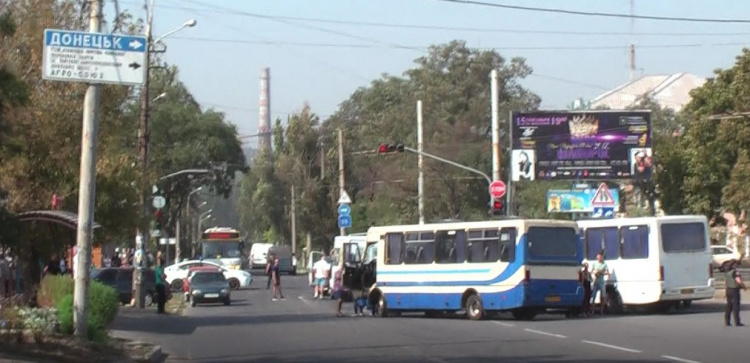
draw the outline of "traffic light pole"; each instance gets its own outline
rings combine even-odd
[[[489,190],[489,185],[492,184],[492,179],[486,174],[476,169],[454,162],[431,154],[408,147],[404,146],[404,150],[426,157],[448,164],[474,173],[480,175],[485,178],[488,183],[488,192]],[[492,199],[491,194],[489,199]]]

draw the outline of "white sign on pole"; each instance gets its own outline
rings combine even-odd
[[[44,33],[43,64],[43,78],[48,80],[126,85],[143,85],[146,76],[147,68],[145,64],[148,46],[146,37],[114,34],[93,33],[77,31],[46,29]]]
[[[153,199],[153,200],[152,204],[154,208],[159,209],[163,208],[166,204],[166,200],[164,197],[160,196],[155,196]]]
[[[344,204],[351,204],[352,202],[351,198],[349,196],[346,192],[347,191],[342,191],[342,193],[338,201],[338,203],[339,205]]]

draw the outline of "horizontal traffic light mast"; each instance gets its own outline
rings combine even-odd
[[[488,183],[488,185],[492,183],[492,179],[486,174],[481,171],[440,157],[435,155],[424,152],[408,147],[406,147],[402,144],[380,144],[378,151],[379,154],[388,154],[407,151],[413,153],[427,157],[453,166],[472,172],[481,176],[485,178]]]

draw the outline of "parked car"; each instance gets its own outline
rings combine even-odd
[[[184,281],[188,276],[189,270],[194,267],[205,266],[210,266],[218,269],[222,271],[227,279],[232,289],[236,290],[242,288],[246,288],[250,286],[253,280],[252,274],[248,271],[231,269],[222,264],[213,262],[206,260],[191,260],[178,263],[165,267],[164,271],[167,276],[166,281],[170,286],[172,291],[181,291],[183,286]]]
[[[729,247],[725,246],[715,245],[711,245],[712,261],[712,265],[716,268],[720,267],[723,263],[729,260],[734,259],[741,260],[741,254],[737,251]]]
[[[133,274],[135,269],[131,267],[126,267],[122,268],[105,268],[95,269],[92,273],[91,278],[117,290],[122,304],[129,304],[133,297],[132,291],[133,289]],[[154,270],[147,269],[145,272],[144,288],[146,293],[145,300],[147,306],[152,305],[156,299],[156,293],[155,289],[156,281]],[[167,291],[167,299],[171,298],[171,294]]]
[[[223,273],[219,271],[195,271],[189,280],[190,296],[190,305],[193,307],[200,303],[222,302],[225,305],[230,305],[231,301],[231,290],[228,282]]]
[[[269,250],[274,244],[268,243],[255,243],[251,245],[250,258],[251,269],[256,269],[265,268],[267,262]]]
[[[189,303],[190,299],[190,280],[196,272],[202,271],[217,272],[222,271],[214,266],[209,265],[207,266],[198,266],[190,268],[187,277],[183,281],[183,285],[182,290],[184,294],[184,300]]]

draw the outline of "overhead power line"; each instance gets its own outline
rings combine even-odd
[[[548,8],[521,6],[494,3],[472,0],[434,0],[437,1],[459,4],[474,5],[490,7],[517,10],[539,12],[554,13],[572,15],[602,17],[636,19],[660,21],[689,22],[714,23],[723,23],[746,24],[750,23],[750,19],[726,19],[704,18],[678,17],[656,16],[615,13],[593,12]]]
[[[461,32],[486,33],[531,34],[562,35],[589,36],[652,36],[656,37],[703,36],[711,37],[741,36],[748,36],[750,32],[623,32],[601,31],[597,30],[589,31],[554,30],[519,29],[499,28],[464,27],[433,25],[407,24],[399,23],[377,22],[354,20],[344,20],[275,15],[254,13],[250,14],[241,12],[220,9],[204,8],[199,8],[171,5],[156,5],[160,8],[190,11],[196,11],[245,17],[252,16],[302,22],[343,25],[362,27],[369,27],[399,29],[426,30],[439,30]]]
[[[407,49],[409,50],[418,49],[428,52],[429,46],[403,46],[395,47],[372,44],[340,43],[318,43],[308,42],[259,40],[237,39],[229,39],[202,37],[187,37],[175,36],[171,38],[199,42],[242,44],[262,45],[275,46],[295,46],[306,47],[339,48],[382,49]],[[588,45],[584,46],[572,45],[551,45],[549,46],[501,46],[471,47],[469,48],[484,50],[624,50],[628,47],[617,45]],[[694,48],[699,47],[743,46],[750,45],[748,42],[727,42],[725,43],[697,43],[675,44],[652,44],[638,45],[639,49]]]

